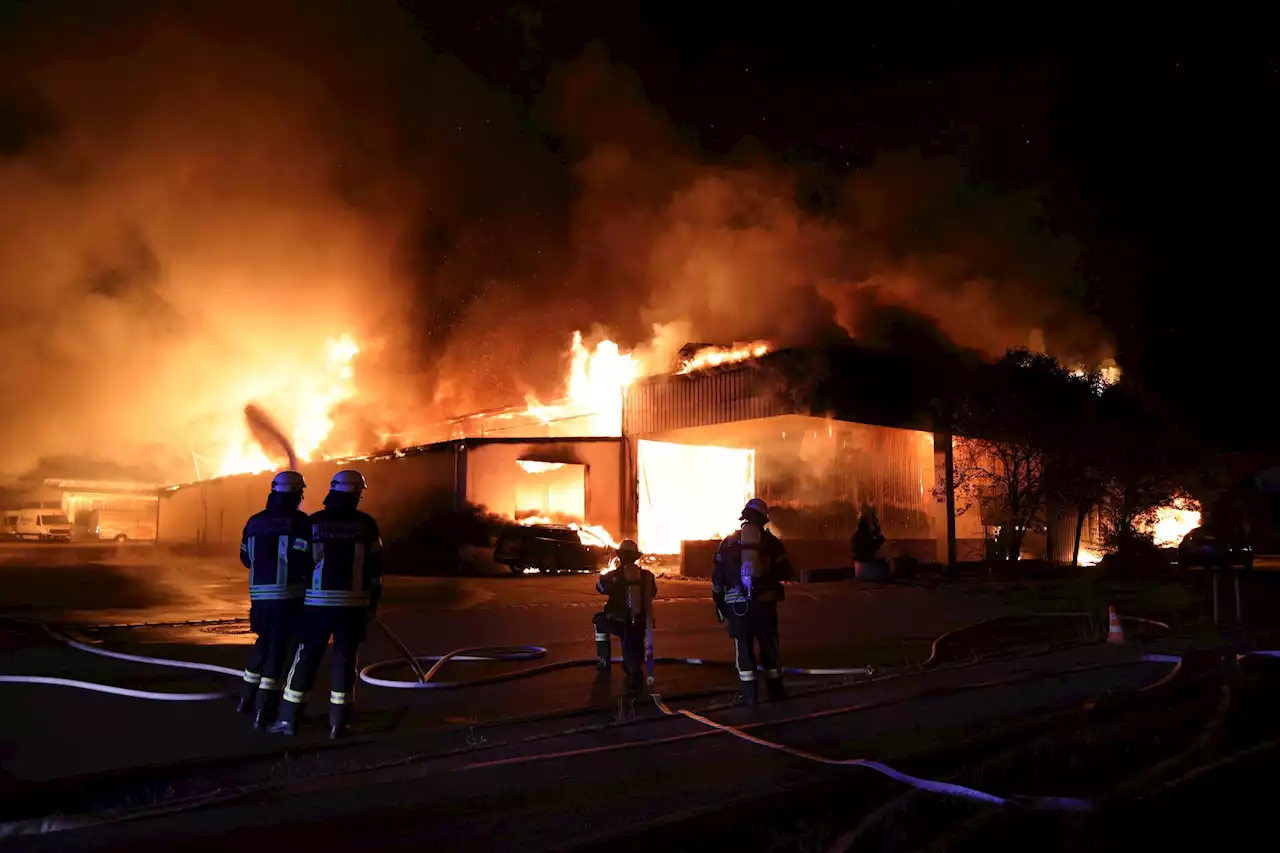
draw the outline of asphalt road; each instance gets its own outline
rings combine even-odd
[[[80,637],[126,652],[240,666],[251,638],[243,625],[96,629],[92,626],[241,618],[248,612],[244,573],[237,560],[174,559],[145,548],[45,548],[0,548],[0,615],[74,625]],[[48,686],[5,685],[7,710],[0,724],[0,765],[9,784],[36,782],[123,767],[229,754],[280,750],[280,739],[249,730],[222,703],[150,702]],[[438,654],[468,646],[533,644],[547,648],[547,662],[589,657],[594,653],[590,616],[602,605],[590,577],[510,577],[470,579],[388,578],[381,616],[402,641],[419,654]],[[851,582],[793,587],[782,610],[785,663],[797,666],[900,666],[926,658],[932,638],[960,626],[1009,612],[998,597],[913,587],[869,586]],[[587,668],[483,687],[444,691],[388,690],[361,685],[357,702],[365,731],[399,730],[461,720],[479,721],[605,705],[620,685],[599,682]],[[202,691],[235,686],[225,677],[109,660],[59,646],[35,630],[0,632],[0,672],[60,676],[155,691]],[[664,579],[655,610],[658,655],[728,660],[732,650],[723,628],[716,623],[706,583]],[[670,667],[659,669],[659,688],[669,693],[723,687],[727,694],[737,686],[729,667]],[[504,671],[525,665],[460,664],[445,671],[448,681]],[[376,632],[365,645],[364,662],[397,658],[394,648]],[[316,692],[328,689],[323,676]]]
[[[297,843],[381,851],[431,844],[453,850],[559,849],[600,842],[629,827],[682,818],[855,771],[816,764],[710,731],[685,718],[664,718],[652,704],[638,709],[639,723],[615,725],[617,683],[584,668],[487,686],[433,691],[359,688],[357,737],[333,750],[315,730],[291,742],[250,730],[225,702],[148,702],[47,686],[5,685],[6,713],[0,717],[0,787],[10,820],[20,804],[66,799],[65,809],[134,789],[115,806],[163,803],[175,790],[184,796],[267,785],[261,797],[171,817],[22,840],[13,849],[171,849]],[[60,623],[88,641],[129,652],[239,666],[250,640],[242,625],[155,624],[243,619],[247,612],[244,572],[236,560],[178,559],[146,548],[11,547],[0,550],[0,671],[79,678],[151,690],[193,691],[233,687],[235,680],[105,659],[59,645],[36,628],[36,620]],[[717,719],[823,756],[886,758],[911,773],[913,756],[1014,720],[1142,688],[1168,668],[1139,662],[1135,647],[1097,645],[1021,660],[987,663],[883,682],[853,684],[774,705],[709,712]],[[836,584],[793,586],[782,611],[785,662],[791,666],[903,666],[926,658],[933,637],[980,620],[1047,609],[1074,609],[1026,584],[979,582],[935,586]],[[601,604],[590,577],[510,577],[469,579],[389,578],[382,615],[404,642],[423,655],[480,645],[545,646],[549,662],[589,657],[593,652],[590,616]],[[706,583],[664,579],[656,609],[658,655],[725,660],[732,648],[713,615]],[[701,691],[712,696],[672,703],[701,712],[737,687],[730,667],[660,667],[658,689],[666,696]],[[449,681],[525,667],[475,663],[445,670]],[[375,634],[365,646],[365,662],[396,657],[390,643]],[[484,721],[576,712],[566,719],[485,727]],[[149,765],[146,785],[125,771]],[[1055,794],[1048,789],[997,793]],[[973,687],[941,696],[932,690]]]
[[[311,779],[266,790],[255,797],[193,812],[17,842],[12,849],[142,850],[171,848],[178,841],[189,851],[244,845],[307,845],[356,850],[400,850],[430,846],[457,851],[571,849],[656,821],[679,820],[788,787],[869,771],[863,768],[834,768],[749,744],[683,718],[666,718],[652,724],[609,727],[414,761],[383,769]],[[967,731],[1042,711],[1084,703],[1105,690],[1137,690],[1157,680],[1168,666],[1135,663],[1132,651],[1097,646],[1042,658],[1033,666],[1007,662],[939,673],[925,685],[919,678],[888,681],[795,699],[783,705],[732,709],[717,716],[732,725],[753,725],[752,733],[835,758],[871,757],[893,761],[911,772],[911,754],[926,742],[936,745],[944,730]],[[947,695],[919,696],[922,690],[986,683],[993,686]],[[1034,791],[1005,793],[1054,793],[1047,779]]]

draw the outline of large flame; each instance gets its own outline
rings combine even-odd
[[[1161,548],[1176,548],[1190,531],[1202,525],[1202,515],[1200,504],[1190,497],[1180,496],[1169,506],[1159,508],[1153,512],[1150,518],[1140,520],[1137,525],[1139,532],[1150,534],[1155,545]],[[1089,566],[1099,564],[1104,556],[1102,552],[1081,544],[1078,563],[1082,566]]]
[[[755,453],[754,449],[696,445],[640,440],[637,444],[637,464],[639,479],[638,532],[640,548],[646,553],[672,555],[681,553],[682,542],[719,539],[738,528],[740,510],[755,494]]]
[[[580,436],[621,436],[623,398],[626,388],[639,379],[662,370],[666,365],[656,364],[646,349],[626,353],[611,339],[602,339],[591,348],[586,347],[581,331],[574,331],[570,349],[571,362],[562,399],[545,405],[533,394],[526,395],[526,412],[546,423],[573,419],[578,422]],[[771,345],[763,340],[726,347],[704,347],[680,364],[678,372],[684,374],[711,367],[760,357],[770,351]],[[659,349],[656,339],[651,348],[655,353]]]
[[[670,366],[656,361],[661,348],[656,337],[650,345],[631,352],[623,351],[616,342],[605,338],[588,348],[580,331],[574,331],[570,349],[570,367],[565,382],[565,397],[547,405],[532,395],[526,396],[526,412],[546,423],[571,420],[579,436],[621,436],[623,394],[637,380]],[[709,531],[718,535],[731,529],[744,496],[734,493],[730,501],[735,505],[727,511],[703,498],[676,511],[667,506],[664,518],[673,523],[656,527],[650,513],[641,512],[642,544],[657,553],[678,553],[680,537],[687,533],[688,524],[681,526],[673,516],[695,514],[701,524],[694,522],[700,536]],[[677,371],[682,374],[762,356],[770,350],[770,344],[760,341],[725,347],[704,347],[680,363]],[[616,548],[617,540],[604,527],[580,522],[570,523],[585,544],[603,544]],[[691,458],[657,461],[650,467],[660,468],[665,461],[675,477],[693,475],[696,481],[706,472],[686,468]],[[561,464],[519,460],[519,467],[527,473],[542,473],[557,469]],[[550,518],[538,515],[521,519],[522,524],[550,523]],[[708,451],[735,452],[712,447]],[[724,528],[722,515],[730,521]]]
[[[607,339],[598,342],[593,349],[587,349],[580,331],[574,331],[571,347],[571,364],[566,383],[565,398],[550,404],[542,404],[534,394],[526,396],[527,411],[546,423],[568,419],[582,419],[582,435],[601,436],[621,435],[622,397],[626,387],[644,374],[643,365],[635,355],[622,352],[616,343]]]
[[[1201,525],[1202,515],[1199,504],[1191,498],[1179,497],[1169,507],[1161,507],[1156,511],[1152,520],[1142,526],[1143,531],[1152,533],[1154,544],[1159,547],[1177,547],[1186,534]]]
[[[327,340],[320,358],[311,364],[303,363],[294,366],[290,375],[282,377],[265,399],[255,400],[279,422],[301,461],[312,461],[333,430],[332,414],[336,406],[355,397],[354,361],[360,350],[354,338],[345,333],[338,337]],[[219,457],[213,476],[217,477],[266,471],[278,466],[259,446],[237,408],[235,415],[238,422],[228,430],[231,438]]]

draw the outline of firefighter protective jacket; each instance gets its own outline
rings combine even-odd
[[[307,580],[312,568],[310,545],[311,524],[307,514],[299,510],[268,508],[250,517],[243,530],[240,551],[241,562],[250,571],[250,602],[296,599],[302,598]]]
[[[310,533],[314,570],[305,594],[305,604],[311,606],[368,607],[375,611],[381,592],[384,554],[378,525],[371,516],[357,509],[325,508],[310,516]]]
[[[785,591],[782,582],[792,580],[793,568],[783,543],[771,531],[764,529],[758,550],[762,564],[749,599],[764,602],[778,602],[784,599]],[[715,556],[712,577],[712,592],[718,608],[725,604],[738,604],[748,602],[748,595],[742,584],[741,574],[742,558],[742,534],[739,529],[723,540]]]

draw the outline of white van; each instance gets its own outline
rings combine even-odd
[[[151,541],[156,539],[155,513],[151,512],[142,513],[133,511],[92,510],[84,520],[88,535],[101,540],[121,542],[130,541]],[[76,524],[81,525],[83,513],[77,515]]]
[[[64,541],[70,541],[72,532],[70,520],[61,510],[43,509],[22,509],[19,513],[17,524],[17,538],[23,540]]]
[[[3,515],[2,522],[0,522],[0,538],[13,539],[17,539],[17,529],[19,514],[19,510],[4,510]]]

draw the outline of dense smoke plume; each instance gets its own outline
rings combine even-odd
[[[243,429],[242,410],[248,400],[270,397],[294,364],[320,360],[325,340],[351,328],[371,348],[402,330],[386,322],[406,293],[392,264],[416,202],[383,164],[394,158],[393,142],[367,115],[390,109],[380,88],[389,60],[371,61],[365,78],[345,79],[338,73],[358,65],[362,51],[317,5],[306,29],[292,30],[298,19],[220,3],[218,18],[197,18],[194,4],[182,15],[160,14],[142,3],[52,4],[17,22],[0,43],[0,137],[0,393],[9,405],[0,425],[0,472],[17,472],[44,455],[66,452],[153,462],[171,479],[192,479],[193,454],[216,452],[230,430]],[[402,46],[393,42],[379,47],[394,57]],[[342,63],[324,61],[344,50]]]
[[[638,81],[596,49],[554,72],[538,102],[526,105],[427,45],[407,15],[393,2],[118,3],[53,3],[10,24],[0,41],[0,392],[10,407],[0,423],[0,475],[28,470],[43,456],[82,454],[155,467],[167,480],[185,480],[243,424],[244,405],[259,400],[270,414],[278,386],[321,359],[326,340],[350,331],[359,343],[355,396],[335,412],[330,450],[366,450],[381,442],[411,442],[435,419],[562,391],[566,346],[574,328],[647,347],[657,368],[685,341],[769,340],[786,345],[888,333],[883,320],[906,308],[959,344],[993,355],[1041,330],[1049,351],[1088,359],[1107,355],[1105,335],[1071,306],[1074,250],[1044,234],[1033,198],[1001,196],[971,182],[955,163],[890,153],[848,178],[839,204],[818,210],[802,201],[805,176],[777,167],[757,151],[712,164],[644,96]]]
[[[568,143],[577,190],[568,241],[568,267],[559,298],[548,301],[518,286],[496,285],[457,326],[485,332],[483,348],[470,334],[455,334],[448,360],[459,368],[503,340],[529,340],[529,329],[566,331],[601,319],[630,346],[676,325],[687,340],[725,342],[766,338],[780,345],[814,345],[851,336],[876,344],[891,344],[901,326],[934,327],[954,345],[994,358],[1010,347],[1039,346],[1062,358],[1096,363],[1112,354],[1109,336],[1073,299],[1079,287],[1074,242],[1050,234],[1034,193],[1006,194],[970,180],[959,160],[888,152],[846,178],[837,203],[820,208],[804,202],[807,175],[773,165],[750,145],[728,161],[708,164],[644,95],[638,81],[597,48],[554,76],[546,115]]]

